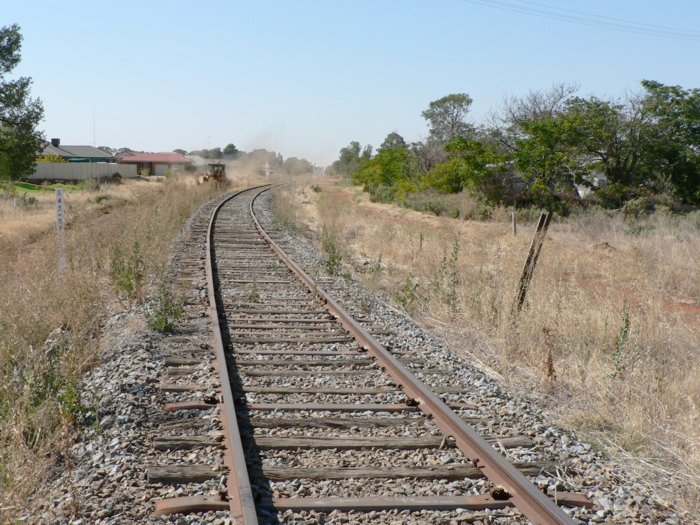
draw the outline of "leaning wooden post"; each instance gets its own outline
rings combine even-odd
[[[521,310],[525,300],[526,295],[541,249],[550,221],[550,213],[544,211],[540,216],[530,247],[529,251],[518,286],[518,291],[515,303],[513,309],[513,317],[517,316]]]

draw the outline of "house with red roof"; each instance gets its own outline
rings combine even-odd
[[[128,150],[116,156],[117,163],[126,164],[136,164],[139,175],[152,175],[161,176],[170,173],[182,172],[186,166],[190,165],[192,162],[183,155],[174,152],[166,153],[159,153],[139,152]]]

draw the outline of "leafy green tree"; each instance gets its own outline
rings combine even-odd
[[[631,98],[624,104],[603,100],[593,97],[586,99],[577,98],[568,101],[566,119],[576,128],[578,144],[587,157],[589,170],[598,169],[604,172],[611,186],[610,193],[614,190],[616,202],[651,193],[669,193],[686,202],[700,202],[700,89],[685,90],[677,86],[668,86],[652,81],[642,81],[646,93]]]
[[[667,191],[674,194],[682,200],[691,203],[700,204],[700,89],[685,90],[679,86],[667,86],[655,81],[644,80],[642,85],[646,92],[641,105],[649,115],[652,128],[647,134],[645,147],[642,153],[642,169],[656,191]]]
[[[571,192],[576,191],[574,185],[586,183],[585,175],[579,143],[579,130],[575,124],[564,116],[553,118],[548,118],[523,124],[522,128],[527,134],[526,138],[520,139],[516,142],[515,160],[516,166],[528,181],[532,183],[536,182],[552,190]]]
[[[58,155],[52,154],[43,155],[36,157],[35,163],[68,163],[68,161],[62,157]]]
[[[565,117],[576,134],[575,140],[586,158],[589,171],[602,171],[610,183],[616,183],[626,186],[640,185],[644,182],[640,175],[640,162],[649,131],[646,113],[636,100],[631,100],[626,104],[603,100],[593,97],[585,99],[577,98],[569,100]]]
[[[372,148],[369,144],[363,149],[358,141],[352,141],[349,145],[341,149],[338,160],[334,161],[331,166],[331,172],[339,175],[352,177],[359,171],[363,163],[369,160],[372,154]]]
[[[399,134],[395,132],[390,132],[386,137],[382,143],[379,149],[392,149],[405,148],[407,145],[403,137]]]
[[[463,137],[456,137],[444,147],[449,156],[448,160],[439,164],[426,175],[422,182],[423,187],[446,193],[457,193],[466,189],[475,194],[486,198],[491,201],[500,202],[504,183],[504,175],[506,171],[506,158],[493,146],[480,141]]]
[[[223,149],[223,155],[224,155],[231,158],[236,158],[240,152],[239,151],[235,145],[231,143],[228,143]]]
[[[13,80],[6,79],[6,75],[16,67],[22,58],[20,54],[22,38],[19,26],[15,24],[0,28],[0,178],[17,179],[30,174],[37,154],[44,142],[44,135],[36,129],[43,116],[43,107],[40,100],[30,98],[31,79],[27,77],[20,77]]]
[[[179,148],[173,150],[174,153],[177,153],[181,155],[186,155],[187,153],[187,151],[183,149]],[[101,147],[100,149],[102,149]]]
[[[401,200],[409,193],[417,189],[415,161],[407,146],[392,148],[381,148],[374,157],[363,162],[361,167],[352,178],[355,184],[362,185],[364,190],[369,193],[373,200],[387,202],[397,199]]]
[[[292,176],[296,176],[313,172],[313,164],[306,159],[302,159],[295,157],[288,157],[284,162],[284,169]]]
[[[421,113],[428,123],[430,128],[430,139],[442,143],[446,143],[457,136],[470,134],[473,130],[473,127],[465,121],[466,116],[472,103],[471,97],[465,93],[451,94],[434,101],[430,102],[428,109]]]

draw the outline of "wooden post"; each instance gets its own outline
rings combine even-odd
[[[65,196],[64,189],[59,188],[55,190],[56,219],[58,239],[58,248],[59,252],[58,257],[58,268],[59,272],[65,271],[67,264],[66,244],[65,233]]]
[[[537,225],[519,283],[516,301],[513,308],[513,317],[517,316],[521,310],[524,303],[527,291],[534,272],[535,268],[550,221],[550,215],[547,211],[540,215]]]
[[[517,236],[517,230],[516,213],[514,210],[512,213],[512,229],[514,237],[516,234]]]

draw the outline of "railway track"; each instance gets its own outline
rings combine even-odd
[[[474,406],[464,395],[464,388],[450,380],[450,370],[431,368],[415,349],[385,347],[377,338],[388,331],[357,315],[353,318],[317,281],[302,270],[263,228],[255,212],[258,200],[270,187],[259,187],[234,194],[216,206],[207,229],[206,271],[214,353],[222,385],[216,395],[187,399],[187,393],[202,390],[200,385],[187,383],[187,367],[196,364],[199,358],[171,358],[167,364],[177,380],[168,388],[184,397],[166,407],[169,412],[218,409],[222,419],[224,459],[228,471],[226,490],[219,494],[181,495],[156,501],[156,515],[229,510],[235,523],[245,524],[286,522],[285,516],[307,513],[354,513],[371,524],[373,513],[407,511],[424,513],[460,511],[473,513],[471,520],[500,509],[505,520],[549,524],[574,523],[562,507],[592,506],[583,494],[561,492],[546,494],[528,478],[555,471],[558,465],[539,461],[510,464],[498,450],[535,446],[530,436],[477,432],[476,428],[488,428],[481,417],[474,417]],[[217,441],[192,431],[160,437],[155,444],[158,450],[176,450],[219,445]],[[172,472],[151,473],[153,479],[207,479],[206,467],[181,467]]]

